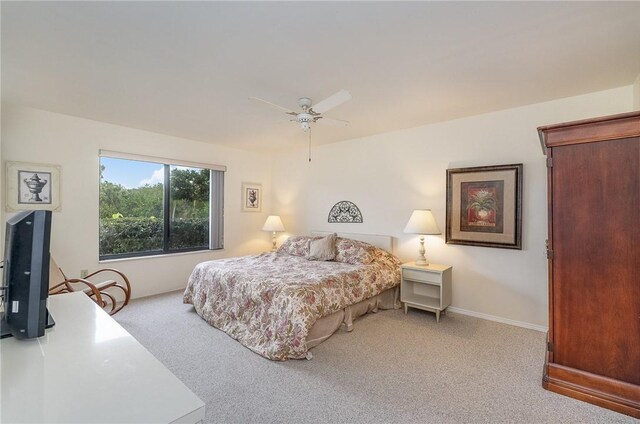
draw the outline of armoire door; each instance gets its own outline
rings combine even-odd
[[[551,191],[552,261],[553,300],[552,311],[553,363],[640,385],[640,137],[557,146],[552,149]]]

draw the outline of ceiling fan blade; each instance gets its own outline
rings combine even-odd
[[[351,123],[348,121],[338,119],[323,117],[319,117],[317,120],[318,123],[324,124],[329,126],[340,127],[345,127],[349,125]]]
[[[317,103],[312,106],[313,111],[321,114],[333,108],[338,106],[352,98],[351,94],[347,90],[343,89],[338,92],[327,98]]]
[[[289,109],[278,105],[260,98],[254,97],[249,97],[250,100],[254,100],[262,102],[272,106],[280,109],[284,111],[289,114],[297,115],[297,113]]]

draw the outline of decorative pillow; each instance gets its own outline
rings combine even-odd
[[[282,244],[277,250],[278,253],[282,253],[297,256],[308,256],[308,247],[311,237],[307,236],[292,236],[285,240]]]
[[[401,261],[392,254],[380,248],[375,248],[372,262],[380,263],[384,263],[389,265],[393,267],[400,267]]]
[[[310,239],[308,242],[308,254],[307,259],[312,260],[326,261],[330,261],[334,260],[336,253],[336,247],[335,249],[337,234],[334,233],[322,238],[318,239]]]
[[[336,243],[336,254],[335,261],[353,264],[369,264],[374,260],[375,256],[376,247],[367,243],[350,239],[338,237]]]

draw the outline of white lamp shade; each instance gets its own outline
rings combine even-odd
[[[418,209],[414,210],[404,230],[404,233],[426,235],[431,235],[442,234],[430,209]]]
[[[280,232],[285,231],[281,218],[278,216],[272,215],[267,217],[267,219],[262,229],[263,231],[276,232]]]

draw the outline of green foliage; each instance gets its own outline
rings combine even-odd
[[[101,181],[100,188],[100,218],[108,218],[119,214],[125,217],[136,217],[163,216],[163,189],[162,184],[157,184],[152,186],[148,185],[141,187],[129,189],[117,184],[106,181]]]
[[[172,220],[180,218],[207,218],[209,215],[209,191],[210,171],[206,169],[195,170],[187,169],[178,169],[176,168],[171,170],[170,184],[171,206],[171,216]]]
[[[164,194],[163,184],[147,185],[142,187],[130,188],[104,180],[101,176],[105,166],[101,166],[100,199],[100,256],[109,255],[163,250]],[[170,249],[208,246],[209,230],[209,191],[210,171],[205,169],[197,170],[172,168],[170,178]]]
[[[100,219],[100,243],[99,250],[100,256],[128,253],[162,250],[163,242],[163,225],[162,221],[139,218],[106,218]]]
[[[178,199],[190,202],[196,201],[207,202],[209,198],[209,191],[210,171],[206,169],[195,170],[189,169],[181,169],[175,168],[171,170],[171,195],[172,199]]]
[[[170,249],[180,249],[196,247],[209,247],[209,222],[208,217],[205,219],[200,218],[184,219],[179,219],[170,223],[170,237],[169,239]]]
[[[100,256],[152,251],[163,251],[163,222],[157,219],[135,218],[121,218],[117,219],[105,218],[100,220],[100,244],[99,248]],[[197,247],[207,247],[209,242],[209,224],[208,219],[181,219],[171,222],[170,241],[170,249],[179,249]]]

